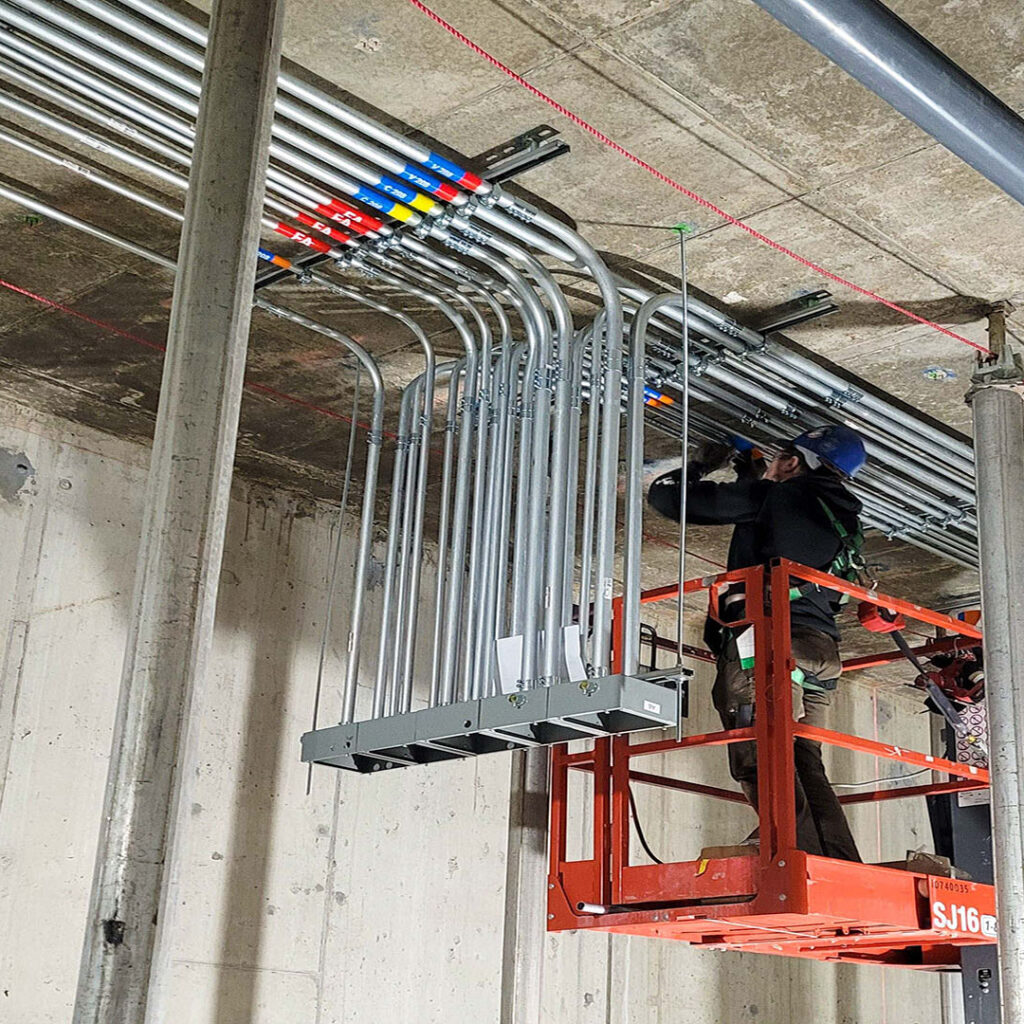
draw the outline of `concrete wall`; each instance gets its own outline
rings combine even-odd
[[[309,727],[332,533],[331,510],[299,503],[291,496],[239,484],[233,500],[218,613],[214,670],[202,711],[202,760],[195,770],[191,826],[186,837],[182,924],[173,957],[178,1019],[193,1024],[365,1024],[376,1022],[498,1021],[510,761],[507,755],[359,779],[319,770],[307,797],[305,767],[298,761],[298,736]],[[72,1004],[120,670],[148,451],[8,404],[0,404],[0,447],[27,457],[35,472],[17,495],[0,497],[0,634],[4,639],[0,703],[0,1022],[65,1024]],[[933,976],[696,951],[678,944],[608,936],[538,935],[536,953],[543,957],[545,1024],[661,1024],[687,1022],[930,1024],[939,1020],[939,985]],[[658,791],[639,794],[641,813],[654,848],[687,857],[702,846],[733,841],[749,827],[749,811]],[[928,842],[923,807],[861,808],[855,822],[865,856],[887,858]],[[836,724],[926,745],[927,723],[893,698],[850,689]],[[332,636],[321,722],[335,714],[344,621]],[[876,777],[876,765],[838,761],[835,776],[849,781]],[[710,782],[723,781],[722,759],[709,751],[701,771]],[[698,686],[693,729],[712,722]]]

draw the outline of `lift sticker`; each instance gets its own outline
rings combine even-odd
[[[928,880],[931,923],[933,929],[953,933],[959,936],[996,940],[997,934],[994,887],[966,881],[929,876]]]

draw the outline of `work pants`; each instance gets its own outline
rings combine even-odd
[[[854,861],[861,860],[840,803],[827,777],[819,743],[798,736],[794,742],[797,847],[807,853]],[[724,727],[730,729],[753,723],[754,670],[742,668],[735,640],[729,639],[719,657],[712,695]],[[841,671],[838,647],[833,638],[817,630],[797,625],[791,630],[793,658],[806,677],[829,683],[837,679]],[[728,745],[730,773],[740,785],[751,807],[758,810],[757,749],[753,741]],[[793,682],[793,717],[807,725],[823,727],[831,697],[831,689],[811,689]]]

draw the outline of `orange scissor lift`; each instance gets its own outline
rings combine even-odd
[[[874,592],[782,559],[771,565],[686,582],[683,593],[709,592],[711,615],[717,615],[718,596],[729,583],[744,582],[748,620],[755,632],[756,717],[753,727],[637,743],[628,736],[595,739],[590,750],[570,753],[567,744],[554,748],[552,764],[548,930],[555,931],[584,929],[683,940],[705,948],[730,949],[829,960],[941,969],[958,965],[960,946],[995,943],[995,895],[993,886],[912,871],[809,855],[796,848],[793,738],[798,736],[945,774],[944,781],[841,797],[843,803],[920,797],[988,788],[986,770],[889,744],[801,724],[792,720],[789,593],[793,580],[820,585],[934,627],[941,636],[916,651],[923,657],[981,637],[975,627],[919,606]],[[743,803],[741,793],[642,771],[644,757],[749,740],[757,742],[759,765],[760,848],[757,854],[659,864],[631,864],[629,784],[649,785]],[[567,860],[570,770],[593,773],[591,808],[593,839],[590,859]],[[850,660],[845,668],[864,668],[900,659],[897,652]],[[615,608],[615,669],[621,672],[622,624],[620,597]],[[678,586],[643,592],[643,604],[678,597]],[[709,652],[690,649],[698,657],[713,661]]]

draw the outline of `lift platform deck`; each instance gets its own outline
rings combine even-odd
[[[958,964],[958,946],[995,942],[995,903],[993,886],[878,866],[838,861],[796,852],[766,868],[756,855],[635,868],[620,894],[622,906],[600,907],[578,901],[572,906],[566,894],[577,886],[571,872],[564,873],[551,898],[549,930],[585,929],[687,941],[702,948],[725,949],[827,960],[940,969]]]
[[[583,929],[682,940],[703,947],[934,970],[956,968],[962,946],[994,943],[997,931],[994,887],[938,874],[810,856],[796,848],[793,740],[798,736],[931,770],[935,781],[925,785],[871,791],[840,798],[845,803],[918,797],[987,788],[989,775],[984,768],[855,736],[806,726],[792,720],[789,592],[794,580],[817,584],[935,627],[940,636],[917,651],[921,657],[980,639],[980,631],[968,624],[784,560],[766,570],[759,568],[687,582],[684,593],[709,592],[713,614],[722,588],[740,581],[746,586],[748,623],[755,629],[756,719],[752,727],[672,739],[635,742],[628,736],[597,739],[590,750],[571,752],[563,744],[553,751],[548,929],[554,931]],[[754,740],[758,744],[761,846],[746,854],[659,864],[630,864],[630,784],[645,784],[737,802],[745,800],[739,792],[638,770],[638,761],[648,755]],[[589,810],[594,845],[587,860],[567,860],[570,770],[594,775]],[[859,668],[899,659],[898,652],[851,660],[847,665]],[[677,586],[644,593],[645,603],[679,596]],[[617,615],[616,650],[622,652],[621,616]]]

